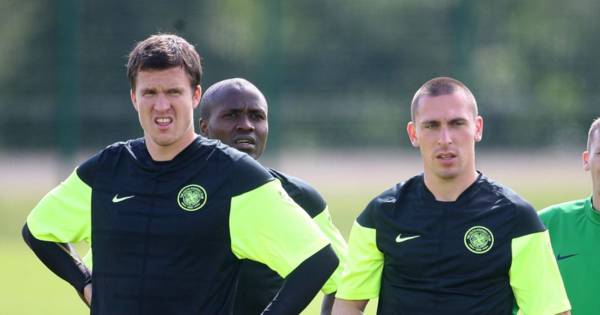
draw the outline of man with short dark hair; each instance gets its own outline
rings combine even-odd
[[[246,153],[256,159],[261,156],[265,148],[268,136],[268,107],[266,99],[257,87],[247,80],[239,78],[234,78],[218,82],[207,89],[201,101],[200,108],[200,129],[201,135],[221,141],[226,144]],[[240,272],[234,307],[234,314],[256,314],[266,306],[276,293],[283,280],[279,275],[263,264],[250,260],[243,260]],[[340,260],[343,261],[347,246],[339,231],[333,224],[325,201],[315,189],[303,180],[285,174],[272,169],[268,169],[269,173],[282,182],[283,187],[293,200],[303,208],[329,239]],[[322,314],[330,314],[337,285],[341,272],[342,263],[321,290],[325,295],[322,305]]]
[[[589,130],[586,149],[582,154],[583,169],[591,173],[592,189],[591,195],[584,199],[576,200],[554,205],[540,211],[540,218],[549,231],[551,242],[572,308],[574,314],[590,315],[599,313],[600,307],[600,300],[596,295],[600,288],[600,274],[599,270],[600,258],[598,247],[600,240],[600,192],[600,117],[593,121]]]
[[[201,75],[200,58],[193,46],[179,36],[163,34],[152,36],[137,44],[129,56],[128,73],[131,86],[131,99],[144,133],[144,137],[113,144],[82,163],[67,179],[45,196],[31,212],[23,229],[23,237],[35,253],[51,270],[74,286],[91,306],[91,314],[129,315],[140,314],[231,314],[239,264],[242,259],[261,261],[287,280],[264,313],[269,314],[299,314],[335,269],[338,261],[326,237],[306,213],[290,200],[278,181],[250,157],[218,142],[200,137],[194,133],[193,112],[201,99]],[[93,253],[93,274],[89,274],[72,253],[67,243],[82,241],[90,242]]]
[[[333,314],[361,314],[370,298],[379,297],[378,314],[448,314],[511,315],[514,297],[526,314],[568,314],[570,308],[549,242],[548,235],[532,207],[509,189],[488,179],[475,169],[475,143],[481,140],[483,132],[483,118],[478,115],[475,97],[464,84],[452,78],[440,77],[428,81],[416,92],[411,105],[412,120],[407,124],[407,133],[413,146],[419,148],[424,172],[392,187],[371,201],[355,222],[350,235],[346,270],[336,296]]]

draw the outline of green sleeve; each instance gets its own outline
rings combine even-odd
[[[344,268],[347,252],[347,246],[346,242],[339,231],[333,223],[327,206],[323,211],[313,218],[313,220],[319,227],[331,243],[334,250],[340,262],[337,268],[332,275],[327,281],[321,290],[325,294],[329,294],[337,291],[338,285]]]
[[[82,241],[91,242],[91,188],[79,178],[75,170],[67,179],[44,196],[28,216],[27,221],[28,226],[33,236],[40,240],[65,243],[71,243]]]
[[[384,259],[383,253],[378,250],[376,243],[376,230],[371,228],[366,228],[355,222],[351,231],[348,246],[348,256],[346,261],[346,265],[336,297],[349,300],[366,300],[374,298],[379,295]]]
[[[549,235],[547,231],[542,232],[534,233],[513,239],[511,244],[512,256],[512,263],[509,271],[510,283],[514,293],[516,301],[520,309],[520,313],[527,315],[534,315],[557,314],[571,309],[560,274],[550,243]]]
[[[330,243],[312,220],[287,194],[277,179],[231,199],[230,222],[231,245],[233,253],[240,259],[246,258],[264,263],[284,278],[305,260]]]

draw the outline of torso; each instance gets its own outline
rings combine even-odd
[[[377,231],[377,247],[385,255],[378,311],[382,314],[397,313],[399,309],[408,314],[510,314],[513,297],[508,274],[511,262],[511,240],[519,233],[513,228],[523,205],[517,205],[522,201],[508,190],[489,181],[482,176],[453,202],[438,202],[426,188],[420,175],[402,185],[398,185],[377,198],[359,218],[365,226],[373,225]],[[534,211],[529,208],[524,211]]]
[[[596,294],[600,289],[600,267],[600,255],[597,247],[600,242],[600,214],[593,209],[591,203],[591,197],[554,206],[541,212],[540,216],[549,231],[552,245],[568,296],[572,306],[573,314],[596,314],[600,308],[600,301]]]
[[[92,188],[92,246],[94,254],[94,303],[92,313],[129,314],[226,314],[230,312],[239,262],[231,251],[229,228],[229,204],[232,196],[261,185],[270,178],[266,173],[254,181],[231,175],[242,156],[224,149],[215,143],[198,139],[171,162],[152,162],[141,141],[137,140],[107,148],[94,163],[82,166],[82,172]]]

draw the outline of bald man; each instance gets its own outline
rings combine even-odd
[[[235,78],[218,82],[207,89],[202,99],[200,107],[200,131],[203,136],[219,140],[226,144],[246,153],[255,159],[259,159],[265,148],[268,136],[268,107],[266,99],[259,89],[247,80],[239,78]],[[234,314],[257,314],[271,301],[283,284],[283,279],[276,273],[263,264],[250,260],[245,260],[241,265],[237,293],[234,305]],[[293,200],[303,208],[306,212],[329,238],[338,257],[342,260],[345,255],[347,245],[337,228],[332,223],[326,202],[314,188],[304,181],[271,169],[267,169],[273,176],[281,181],[283,187]],[[342,262],[321,290],[325,295],[322,305],[321,314],[330,314],[334,295],[337,289],[337,282],[341,274]]]

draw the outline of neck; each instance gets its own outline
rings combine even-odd
[[[153,160],[159,162],[164,161],[168,161],[172,160],[188,146],[193,142],[196,137],[196,133],[192,132],[187,135],[178,141],[174,143],[167,145],[162,145],[158,144],[152,140],[149,136],[145,135],[145,140],[147,149],[152,159]]]
[[[592,196],[592,205],[594,209],[595,210],[599,212],[600,212],[600,190],[596,189],[594,189]]]
[[[441,178],[432,174],[424,173],[424,180],[426,186],[434,196],[437,201],[450,202],[456,201],[461,194],[471,185],[474,183],[478,176],[479,175],[475,170],[452,178]]]

